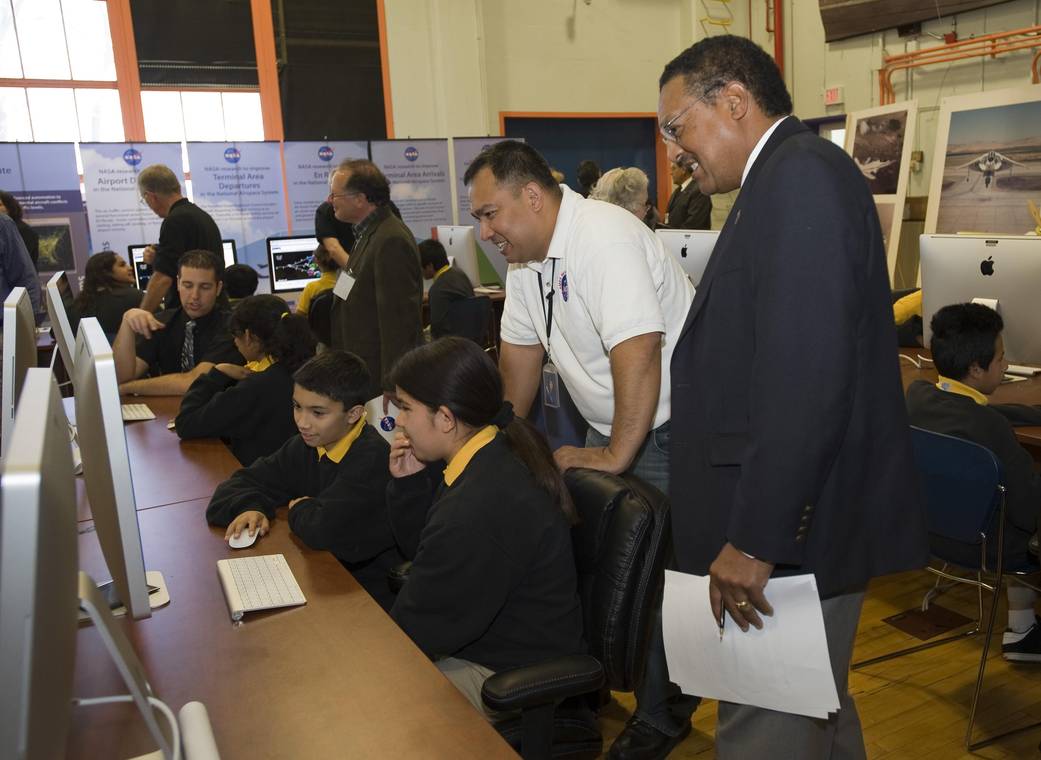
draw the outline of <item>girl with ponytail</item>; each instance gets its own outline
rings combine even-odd
[[[288,439],[297,433],[292,411],[293,373],[315,354],[315,342],[305,317],[291,314],[285,301],[274,295],[256,295],[241,299],[232,313],[229,325],[236,347],[246,360],[246,366],[222,363],[197,378],[184,397],[175,423],[176,431],[181,438],[220,437],[227,441],[232,452],[245,467],[259,457],[274,453]]]
[[[484,679],[495,672],[583,651],[582,622],[570,533],[575,511],[546,441],[525,420],[515,417],[509,402],[504,402],[501,376],[492,361],[474,342],[451,336],[414,349],[400,359],[389,376],[399,401],[398,435],[391,448],[387,505],[399,547],[414,563],[392,609],[392,617],[478,709],[484,711],[479,693]]]

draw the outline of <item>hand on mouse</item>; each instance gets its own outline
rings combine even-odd
[[[248,531],[249,535],[253,535],[259,530],[259,535],[264,536],[269,532],[270,526],[269,520],[262,512],[251,510],[238,515],[229,525],[224,538],[226,541],[234,537],[237,538],[244,529]]]

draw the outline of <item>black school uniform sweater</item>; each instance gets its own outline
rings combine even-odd
[[[1007,522],[1004,533],[1006,564],[1021,565],[1032,562],[1027,546],[1030,536],[1038,530],[1038,518],[1041,513],[1041,476],[1036,472],[1032,458],[1016,439],[1013,424],[1041,424],[1041,414],[1035,408],[1019,405],[981,405],[969,397],[939,389],[933,382],[915,381],[907,389],[907,403],[910,423],[917,427],[967,440],[988,448],[1003,465],[1005,477]],[[979,563],[979,552],[932,535],[930,540],[934,545],[941,544],[949,552],[954,551],[965,564]],[[995,520],[989,532],[988,548],[992,562],[996,556],[997,516],[995,512]]]
[[[293,380],[289,371],[277,362],[264,371],[251,374],[238,382],[215,368],[197,378],[184,396],[175,423],[177,433],[181,439],[216,437],[225,439],[232,452],[242,465],[249,466],[259,457],[274,453],[297,432],[292,409]]]
[[[538,487],[524,464],[512,452],[501,434],[492,441],[477,451],[461,475],[448,487],[441,480],[441,470],[430,467],[410,477],[391,480],[387,488],[388,507],[400,547],[414,559],[410,574],[391,611],[392,617],[429,657],[452,656],[475,662],[496,671],[532,664],[559,656],[584,652],[582,621],[569,524],[549,495]]]
[[[258,458],[251,466],[239,470],[217,488],[207,508],[206,517],[210,524],[226,527],[241,513],[252,510],[260,511],[274,520],[276,509],[301,496],[309,496],[289,511],[288,520],[291,530],[311,549],[331,551],[380,605],[388,609],[393,600],[386,579],[389,570],[405,560],[396,547],[385,505],[386,486],[390,477],[388,468],[389,446],[373,427],[366,425],[338,465],[327,456],[322,458],[297,435],[290,439],[272,455]]]

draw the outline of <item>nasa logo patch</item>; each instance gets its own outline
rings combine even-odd
[[[380,421],[380,428],[386,432],[390,432],[394,430],[396,426],[395,418],[390,416],[384,416]]]

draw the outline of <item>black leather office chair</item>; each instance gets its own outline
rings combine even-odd
[[[431,324],[431,334],[434,339],[449,335],[459,336],[472,340],[483,348],[495,345],[492,333],[492,318],[493,308],[491,300],[486,295],[454,301],[448,311],[442,324]]]
[[[497,730],[527,760],[538,758],[595,758],[602,752],[602,739],[593,713],[583,696],[597,691],[605,682],[612,690],[632,691],[642,675],[654,606],[658,599],[670,539],[669,502],[657,489],[632,476],[620,477],[588,469],[572,469],[564,476],[582,522],[573,529],[573,540],[589,655],[565,657],[531,666],[497,673],[486,681],[481,694],[486,705],[498,711],[520,711],[521,717],[496,723]]]
[[[310,329],[317,340],[327,346],[331,345],[331,308],[334,295],[332,290],[327,290],[320,293],[312,299],[307,316]]]

